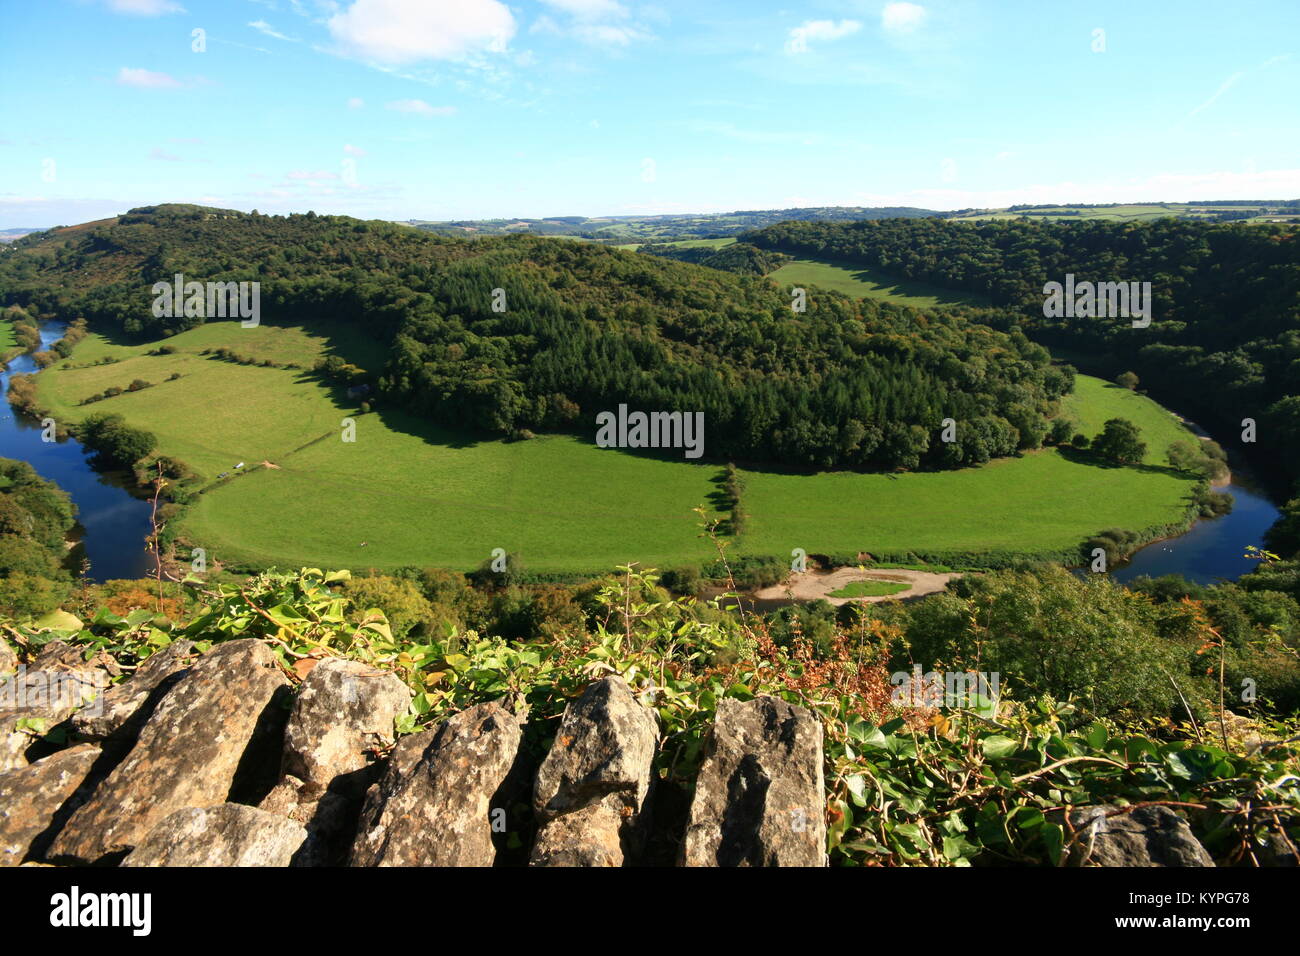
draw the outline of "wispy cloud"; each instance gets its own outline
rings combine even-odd
[[[540,0],[543,4],[563,15],[566,20],[562,23],[547,15],[540,16],[531,27],[531,32],[571,37],[589,45],[607,48],[623,48],[635,42],[648,39],[653,35],[645,24],[634,19],[629,8],[615,0]]]
[[[167,73],[157,72],[141,68],[132,68],[122,67],[119,71],[116,81],[119,85],[148,89],[175,89],[180,88],[185,85]]]
[[[1243,70],[1230,75],[1209,98],[1196,107],[1188,114],[1187,118],[1191,118],[1209,107],[1236,84],[1245,74]]]
[[[395,111],[419,115],[427,117],[448,116],[455,114],[456,110],[455,106],[443,106],[435,107],[420,99],[404,99],[387,103],[385,108]]]
[[[271,25],[264,20],[249,21],[248,26],[257,30],[264,35],[284,41],[291,42],[301,42],[298,38],[288,36],[278,31]]]

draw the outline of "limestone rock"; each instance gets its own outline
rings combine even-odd
[[[287,712],[282,705],[288,685],[273,654],[260,640],[244,639],[220,644],[203,656],[163,700],[145,724],[134,747],[60,833],[51,850],[51,859],[91,863],[131,849],[160,821],[177,810],[214,805],[232,799],[245,800],[251,779],[274,768]],[[273,777],[255,797],[262,799]]]
[[[411,692],[395,674],[354,662],[336,658],[322,661],[311,670],[301,687],[286,729],[282,771],[326,790],[342,776],[365,767],[369,764],[368,751],[389,749],[395,740],[395,720],[407,711]]]
[[[764,696],[748,701],[721,699],[696,783],[682,853],[682,865],[693,866],[826,866],[823,772],[822,725],[808,710],[773,697]]]
[[[119,740],[132,740],[161,699],[178,683],[197,656],[193,641],[181,639],[156,652],[141,664],[130,678],[108,689],[97,707],[83,709],[73,717],[73,728],[81,739],[96,741],[112,739]]]
[[[85,798],[93,784],[92,771],[101,754],[99,746],[84,744],[55,753],[27,766],[0,774],[0,866],[19,866],[27,855],[39,857],[48,846],[57,828]]]
[[[245,805],[225,803],[201,808],[186,808],[170,814],[153,827],[121,864],[126,867],[286,867],[307,838],[307,831],[300,825],[281,816]]]
[[[1105,815],[1116,807],[1101,805],[1071,811],[1069,819],[1072,829],[1085,831],[1070,848],[1071,865],[1133,867],[1211,867],[1216,864],[1195,837],[1185,820],[1167,806],[1149,806],[1111,816]]]
[[[6,677],[14,673],[17,669],[19,665],[19,660],[16,653],[4,638],[0,636],[0,678]]]
[[[108,680],[107,674],[99,669],[72,670],[62,669],[38,670],[20,666],[16,674],[0,682],[0,771],[26,766],[29,762],[29,752],[42,735],[50,732],[83,706],[97,707]],[[19,727],[19,722],[26,722],[23,729]]]
[[[353,832],[364,794],[376,775],[370,752],[390,748],[395,740],[395,720],[407,711],[411,692],[397,675],[351,661],[335,658],[321,661],[311,670],[301,686],[286,727],[281,780],[260,805],[262,809],[286,816],[306,826],[311,833],[311,845],[299,861],[305,864],[333,863],[342,855]]]
[[[491,866],[495,860],[490,813],[497,793],[518,757],[524,719],[499,700],[478,705],[450,717],[436,727],[403,740],[394,751],[383,777],[368,791],[350,861],[355,866]]]
[[[43,647],[29,666],[29,670],[38,671],[80,671],[92,669],[103,669],[111,678],[121,675],[121,668],[112,656],[103,651],[96,652],[88,659],[85,654],[85,648],[56,639],[49,642]]]
[[[651,710],[638,702],[622,678],[608,677],[591,684],[580,698],[567,707],[550,751],[537,773],[534,800],[535,814],[539,824],[530,864],[552,866],[621,866],[629,856],[635,862],[644,841],[643,813],[652,780],[652,764],[659,735],[657,719]]]

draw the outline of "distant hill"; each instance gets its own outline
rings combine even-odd
[[[744,232],[789,221],[844,222],[868,220],[937,218],[964,220],[1010,219],[1024,217],[1038,219],[1100,219],[1125,222],[1170,218],[1207,221],[1245,221],[1251,223],[1287,221],[1300,221],[1300,200],[1237,200],[1176,203],[1046,204],[988,208],[972,208],[944,211],[913,207],[880,207],[836,206],[737,211],[728,213],[598,217],[560,216],[539,219],[517,218],[440,221],[409,219],[401,223],[442,235],[474,238],[519,233],[548,236],[565,236],[615,244],[631,244],[734,237]]]
[[[739,211],[728,213],[598,217],[564,216],[541,219],[503,219],[440,221],[407,220],[405,224],[440,234],[464,237],[490,236],[517,233],[551,236],[567,236],[614,243],[649,242],[666,239],[721,238],[785,221],[847,221],[894,218],[918,218],[947,215],[937,211],[912,207],[872,207],[838,206]]]
[[[6,243],[14,241],[32,233],[43,231],[39,228],[9,228],[11,229],[0,230],[0,243]]]

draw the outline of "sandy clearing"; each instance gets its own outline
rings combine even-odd
[[[962,576],[958,573],[944,573],[899,569],[863,569],[855,567],[842,567],[829,572],[813,571],[793,572],[782,583],[752,592],[751,596],[757,599],[769,600],[786,598],[798,601],[813,601],[823,598],[836,607],[848,603],[872,603],[890,600],[913,598],[943,591],[950,580]],[[910,585],[908,589],[892,595],[851,598],[829,597],[831,593],[851,582],[860,580],[876,580],[906,583]]]

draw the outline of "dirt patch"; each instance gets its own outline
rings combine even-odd
[[[950,580],[960,577],[960,573],[942,573],[901,569],[864,569],[853,567],[843,567],[828,572],[818,571],[793,572],[782,583],[752,592],[755,599],[770,600],[787,598],[799,601],[813,601],[823,598],[836,607],[848,603],[867,603],[914,598],[943,591]],[[890,595],[849,598],[831,597],[831,593],[852,582],[873,580],[905,583],[910,586],[906,590]]]

